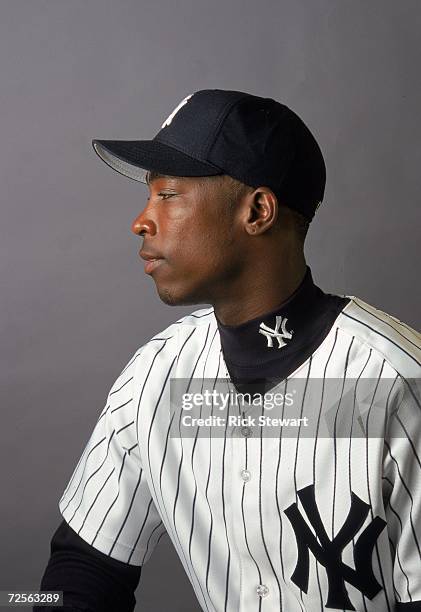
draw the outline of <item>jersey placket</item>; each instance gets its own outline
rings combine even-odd
[[[239,612],[262,612],[271,610],[279,607],[278,589],[264,550],[259,521],[260,512],[259,505],[260,458],[261,444],[257,418],[261,411],[254,406],[246,404],[238,412],[241,419],[232,431],[231,442],[231,468],[232,498],[230,522],[241,573],[241,586],[239,598]],[[235,390],[230,380],[230,386]]]

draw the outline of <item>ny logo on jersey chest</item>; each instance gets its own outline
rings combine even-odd
[[[341,558],[344,548],[355,537],[366,519],[370,506],[352,492],[351,497],[351,506],[347,517],[342,527],[334,538],[330,540],[324,528],[315,500],[314,485],[310,485],[298,491],[298,495],[307,516],[314,530],[314,536],[295,502],[284,511],[288,518],[294,530],[297,543],[298,555],[297,563],[291,579],[301,590],[307,593],[309,577],[309,550],[326,569],[328,582],[328,594],[325,606],[329,608],[355,610],[351,603],[345,585],[345,581],[358,589],[371,600],[382,588],[377,581],[373,572],[372,563],[372,553],[378,537],[386,525],[385,521],[379,517],[375,517],[359,536],[355,543],[353,551],[354,557],[355,569],[343,563]]]

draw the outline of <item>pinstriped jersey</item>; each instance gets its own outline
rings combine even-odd
[[[308,435],[301,426],[264,435],[262,426],[252,429],[238,424],[226,426],[222,435],[173,436],[172,429],[175,414],[171,409],[171,380],[225,380],[228,389],[231,385],[213,308],[196,310],[163,330],[135,352],[114,383],[90,437],[59,502],[60,514],[79,536],[101,552],[131,565],[145,565],[162,535],[168,532],[203,610],[210,612],[316,612],[327,610],[378,612],[421,609],[421,409],[419,392],[421,335],[394,317],[351,295],[335,320],[329,332],[309,358],[273,388],[286,394],[288,389],[299,388],[300,423],[307,419],[318,426]],[[352,424],[359,426],[360,435],[337,435],[340,401],[333,407],[327,393],[328,381],[370,381],[370,396]],[[381,435],[369,435],[369,426],[375,411],[384,425]],[[320,435],[319,423],[333,415],[331,435]],[[321,392],[311,392],[311,381],[318,381]]]

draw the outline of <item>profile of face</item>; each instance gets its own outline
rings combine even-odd
[[[206,303],[212,304],[223,296],[232,281],[238,277],[244,266],[244,250],[246,246],[246,235],[240,216],[234,206],[229,205],[230,191],[224,188],[223,182],[192,177],[177,177],[159,176],[148,182],[149,196],[145,207],[132,223],[132,232],[143,237],[143,245],[139,254],[146,260],[145,271],[153,277],[160,299],[168,305],[182,305]]]

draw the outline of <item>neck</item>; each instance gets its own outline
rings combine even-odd
[[[330,309],[330,297],[314,284],[311,271],[308,266],[303,281],[291,297],[271,311],[265,313],[240,325],[224,325],[217,318],[217,322],[226,363],[232,367],[244,369],[253,368],[281,359],[285,362],[285,356],[300,353],[305,345],[312,341],[313,337],[320,332],[320,323],[326,311]]]
[[[314,283],[310,267],[307,267],[306,273],[301,284],[286,301],[269,311],[238,325],[225,325],[217,318],[218,331],[226,367],[232,380],[237,385],[253,383],[267,379],[264,383],[265,390],[271,379],[280,379],[291,374],[298,367],[305,362],[325,338],[339,313],[348,302],[349,298],[325,293]]]
[[[301,283],[306,273],[306,263],[303,253],[293,259],[289,259],[279,256],[279,266],[274,266],[269,270],[263,258],[255,268],[252,276],[240,283],[233,283],[228,294],[224,298],[213,304],[215,315],[223,325],[239,325],[277,308],[291,296]]]

